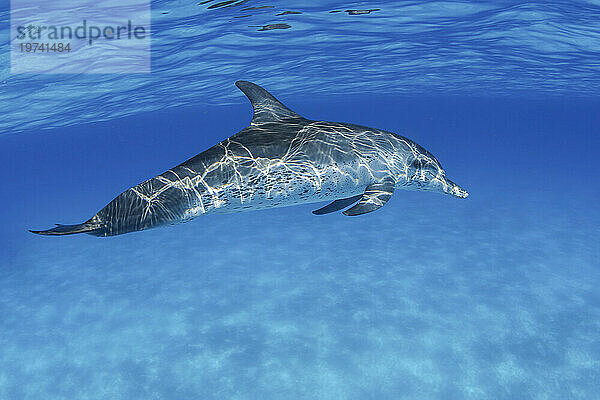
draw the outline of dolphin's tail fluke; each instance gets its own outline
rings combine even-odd
[[[30,232],[41,235],[49,235],[53,236],[62,235],[69,235],[74,234],[85,233],[94,235],[98,232],[99,228],[96,224],[93,224],[88,221],[81,224],[71,225],[64,225],[56,224],[57,226],[51,229],[38,231],[30,230]]]

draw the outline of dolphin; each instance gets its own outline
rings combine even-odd
[[[186,221],[201,215],[247,211],[326,201],[331,203],[314,211],[317,216],[346,209],[344,215],[355,216],[375,211],[385,205],[396,189],[432,191],[466,199],[468,192],[448,179],[439,161],[420,145],[405,137],[387,131],[346,123],[317,121],[306,119],[285,106],[262,87],[247,81],[237,81],[236,86],[250,99],[254,113],[250,126],[190,159],[157,176],[124,191],[86,222],[74,225],[58,225],[52,229],[31,232],[42,235],[66,235],[84,233],[100,237],[113,236]]]

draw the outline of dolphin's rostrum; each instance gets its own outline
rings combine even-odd
[[[98,236],[112,236],[187,221],[200,215],[262,209],[306,203],[329,201],[333,203],[312,212],[319,215],[341,210],[355,204],[342,213],[352,216],[368,213],[382,207],[391,197],[395,189],[428,190],[463,198],[469,196],[466,191],[448,179],[438,160],[421,146],[402,136],[380,130],[352,124],[308,120],[290,110],[260,86],[246,81],[239,81],[235,84],[247,95],[254,109],[254,116],[250,125],[238,133],[181,164],[122,193],[86,222],[76,225],[60,225],[48,230],[31,232],[44,235],[62,235],[82,233]]]

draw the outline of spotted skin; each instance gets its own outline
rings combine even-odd
[[[445,173],[437,159],[423,148],[409,139],[389,132],[352,124],[308,120],[290,110],[262,88],[249,82],[240,81],[235,84],[248,96],[254,108],[254,116],[251,125],[229,138],[177,166],[122,193],[86,222],[76,225],[60,225],[48,230],[31,232],[47,235],[62,235],[76,233],[86,233],[97,236],[112,236],[187,221],[201,215],[257,210],[292,205],[361,197],[355,206],[344,212],[347,215],[358,215],[376,210],[385,204],[395,189],[438,191],[461,198],[467,197],[467,192],[445,177]]]

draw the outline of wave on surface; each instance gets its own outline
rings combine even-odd
[[[178,2],[162,0],[152,2],[152,74],[10,75],[10,56],[6,45],[0,75],[1,134],[105,120],[143,112],[181,106],[231,103],[243,100],[232,83],[239,79],[252,80],[287,96],[370,94],[501,96],[597,96],[600,92],[600,1],[555,1],[546,3],[441,1],[408,2],[382,1],[375,2],[303,1],[258,0]],[[0,32],[6,43],[10,34],[6,23]],[[7,22],[10,14],[3,12],[0,19]],[[86,5],[78,1],[79,10]]]

